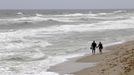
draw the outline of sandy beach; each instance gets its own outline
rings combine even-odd
[[[95,55],[86,55],[82,57],[74,58],[67,62],[60,64],[57,65],[50,68],[50,71],[52,71],[60,73],[61,75],[65,74],[69,73],[67,74],[80,75],[133,75],[134,73],[134,41],[128,41],[130,42],[126,42],[121,44],[110,46],[104,49],[110,52],[106,52],[102,54],[99,54],[99,53]],[[92,64],[91,63],[95,63],[97,65],[95,66],[88,66]]]
[[[75,72],[74,75],[133,75],[134,73],[134,69],[133,71],[134,65],[134,43],[132,40],[131,42],[127,42],[122,44],[113,46],[106,48],[107,50],[111,50],[110,52],[100,55],[94,55],[93,57],[87,56],[82,58],[76,61],[79,62],[90,62],[94,61],[99,62],[101,63],[97,64],[97,66],[91,68],[87,68],[78,72]]]

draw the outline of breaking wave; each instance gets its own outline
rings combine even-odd
[[[131,19],[116,21],[107,21],[96,23],[88,24],[84,24],[72,25],[68,25],[54,26],[49,27],[40,29],[41,31],[45,33],[46,32],[51,33],[55,34],[53,33],[57,33],[72,32],[76,32],[91,31],[95,31],[110,30],[114,30],[123,29],[134,28],[134,25],[133,20],[134,20],[132,17]]]
[[[84,18],[85,17],[89,19],[89,18],[104,19],[106,18],[104,17],[99,17],[101,16],[114,14],[126,12],[127,11],[119,10],[118,11],[114,11],[111,13],[102,13],[104,12],[98,13],[93,13],[91,12],[83,14],[85,13],[78,13],[68,14],[54,15],[46,15],[37,13],[33,16],[25,16],[25,14],[21,12],[18,12],[17,15],[23,15],[23,16],[15,18],[1,18],[0,20],[0,24],[4,24],[17,23],[30,23],[43,22],[41,21],[48,22],[76,22],[76,19],[79,18]]]
[[[38,15],[39,16],[32,17],[28,17],[14,18],[4,19],[0,19],[0,23],[2,24],[6,24],[17,23],[33,23],[45,21],[47,22],[48,21],[61,22],[75,22],[73,21],[68,18],[49,18],[41,17]]]

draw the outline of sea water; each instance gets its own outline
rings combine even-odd
[[[93,40],[94,40],[98,43],[100,40],[103,44],[107,45],[113,43],[132,39],[134,36],[134,10],[129,10],[125,9],[123,10],[0,10],[0,74],[3,75],[59,75],[58,73],[50,72],[46,70],[50,68],[49,67],[65,61],[69,58],[80,56],[85,54],[86,53],[90,53],[90,46]]]

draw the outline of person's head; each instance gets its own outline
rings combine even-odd
[[[98,43],[101,44],[101,42]]]
[[[95,43],[95,41],[92,42]]]

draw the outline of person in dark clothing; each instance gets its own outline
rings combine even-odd
[[[102,54],[102,52],[103,46],[101,42],[99,42],[98,46],[100,54]]]
[[[92,54],[95,54],[95,52],[97,44],[96,44],[94,40],[92,44],[91,43]]]

